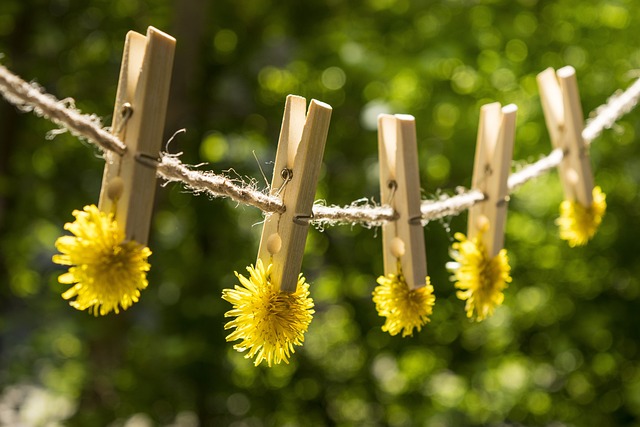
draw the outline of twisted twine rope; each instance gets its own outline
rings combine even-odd
[[[34,83],[29,84],[0,64],[0,93],[9,102],[26,112],[32,112],[51,121],[76,136],[85,139],[105,151],[112,151],[121,155],[127,150],[125,144],[103,127],[99,117],[82,113],[74,107],[72,100],[59,100]],[[176,155],[162,153],[156,174],[167,182],[179,182],[195,194],[205,193],[213,197],[227,197],[239,203],[256,207],[266,213],[282,213],[285,209],[281,199],[267,194],[268,190],[259,190],[255,184],[248,184],[214,172],[197,170],[195,166],[183,164]],[[319,227],[343,224],[357,224],[367,227],[374,227],[395,219],[394,210],[388,206],[381,206],[365,199],[359,199],[346,206],[329,206],[316,202],[313,207],[312,223]],[[582,133],[585,142],[589,144],[605,130],[612,128],[617,120],[635,108],[640,98],[640,78],[624,91],[615,93],[591,114]],[[484,195],[476,190],[461,189],[455,196],[442,196],[436,201],[426,200],[421,203],[421,218],[423,225],[433,220],[458,214],[484,200]],[[527,165],[509,176],[508,182],[509,194],[527,182],[548,172],[559,165],[563,157],[562,151],[557,149],[535,162]]]

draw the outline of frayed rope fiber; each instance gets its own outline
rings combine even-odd
[[[72,106],[72,102],[59,100],[35,84],[26,82],[3,66],[0,66],[0,93],[9,102],[26,112],[31,112],[48,119],[80,138],[84,138],[104,151],[111,151],[121,155],[127,150],[125,144],[105,128],[97,116],[84,114]],[[162,153],[157,170],[158,176],[168,182],[179,182],[195,194],[204,193],[214,197],[227,197],[239,203],[256,207],[266,213],[282,213],[285,209],[281,199],[268,194],[268,190],[259,190],[255,184],[247,184],[214,172],[197,170],[195,166],[183,164],[176,155]],[[316,202],[313,207],[312,224],[320,228],[333,225],[361,225],[365,227],[374,227],[397,218],[392,208],[361,199],[343,207]],[[588,145],[606,129],[610,129],[618,119],[634,109],[640,98],[640,78],[626,90],[614,94],[591,114],[582,134],[585,141]],[[433,220],[456,215],[484,200],[482,192],[461,188],[455,196],[442,195],[438,200],[423,200],[421,206],[421,220],[424,225]],[[562,150],[553,150],[550,154],[510,175],[508,185],[510,193],[529,181],[546,173],[559,165],[563,157]]]

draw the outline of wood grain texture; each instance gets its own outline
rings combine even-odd
[[[283,292],[295,292],[297,285],[297,281],[301,268],[315,193],[323,156],[332,110],[330,106],[315,100],[311,101],[308,112],[305,117],[305,99],[297,96],[288,95],[286,104],[276,157],[270,193],[281,197],[286,209],[282,214],[275,213],[268,216],[264,224],[257,258],[266,264],[273,263],[271,279]],[[272,236],[276,234],[281,238],[280,245],[274,245]],[[268,251],[279,246],[280,250],[275,253]]]
[[[378,145],[380,172],[381,204],[390,204],[396,213],[398,219],[386,223],[382,226],[384,270],[385,275],[398,273],[397,264],[399,259],[406,282],[412,290],[426,285],[427,267],[424,232],[420,221],[421,215],[421,197],[415,119],[408,115],[389,115],[383,114],[378,117]]]
[[[552,67],[538,74],[537,78],[544,115],[552,144],[554,148],[559,148],[565,153],[559,168],[559,173],[563,188],[565,199],[575,201],[586,207],[591,206],[593,200],[592,195],[594,180],[587,146],[582,136],[584,121],[575,71],[574,67],[566,66],[556,72]]]
[[[156,186],[156,167],[162,142],[176,42],[174,38],[150,26],[146,36],[133,32],[127,34],[113,116],[112,131],[125,142],[127,149],[123,156],[111,153],[107,155],[99,206],[100,210],[107,212],[115,212],[116,221],[125,234],[127,240],[133,240],[142,244],[147,244]],[[110,182],[116,177],[120,177],[124,184],[122,195],[116,200],[110,199],[107,194]],[[124,103],[130,103],[132,111],[128,120],[122,114]]]
[[[504,234],[508,203],[508,189],[507,182],[509,175],[513,153],[517,107],[512,104],[503,107],[496,102],[481,107],[472,182],[472,188],[480,191],[486,196],[484,201],[470,208],[468,222],[468,237],[472,239],[484,232],[484,241],[488,257],[495,257],[504,246]]]

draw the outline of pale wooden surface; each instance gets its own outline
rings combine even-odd
[[[156,168],[153,159],[158,159],[162,142],[172,71],[176,40],[172,37],[150,26],[146,36],[133,32],[127,33],[113,116],[112,131],[125,142],[127,149],[122,157],[112,153],[107,154],[99,205],[100,210],[107,212],[115,212],[119,227],[124,231],[126,240],[134,240],[142,244],[147,244],[156,186]],[[108,195],[109,183],[116,177],[121,177],[123,185],[122,194],[117,200],[110,199]],[[133,109],[130,118],[123,123],[122,108],[125,103],[130,103]]]
[[[537,78],[545,119],[552,143],[554,148],[559,148],[563,150],[564,156],[559,169],[559,173],[565,195],[565,199],[575,201],[586,207],[591,206],[594,181],[587,147],[582,136],[584,121],[575,71],[573,67],[567,66],[555,72],[553,68],[549,68],[538,74]]]
[[[381,203],[391,205],[398,216],[398,220],[385,223],[382,228],[384,269],[385,275],[398,273],[396,261],[400,260],[405,279],[410,289],[416,289],[426,285],[427,270],[424,231],[420,221],[421,214],[420,210],[421,198],[415,119],[408,115],[383,115],[378,116],[378,144],[380,172]],[[389,186],[392,181],[395,186]]]
[[[305,98],[289,95],[286,101],[285,109],[276,156],[270,193],[281,197],[286,208],[283,214],[272,214],[267,217],[264,224],[257,258],[266,264],[273,263],[271,279],[283,292],[292,292],[296,290],[298,275],[300,273],[318,177],[320,171],[332,110],[330,106],[312,99],[308,112],[305,117]],[[287,183],[281,172],[286,168],[293,173]],[[279,235],[280,241],[272,236]]]
[[[485,196],[485,200],[470,208],[468,220],[468,236],[471,240],[484,231],[484,241],[488,257],[495,257],[504,246],[504,231],[506,219],[508,202],[508,192],[507,181],[510,170],[513,152],[517,107],[512,104],[503,107],[496,102],[481,107],[472,182],[472,188],[481,191]]]

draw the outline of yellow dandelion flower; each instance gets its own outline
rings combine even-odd
[[[413,290],[409,288],[402,274],[400,267],[398,267],[399,274],[395,275],[380,276],[377,280],[378,286],[374,289],[373,298],[378,315],[386,318],[382,330],[394,336],[402,332],[402,337],[412,336],[414,328],[419,332],[424,325],[430,321],[429,317],[432,313],[435,300],[434,290],[429,277],[426,277],[426,286]]]
[[[235,272],[242,286],[237,285],[232,289],[223,289],[222,298],[232,304],[233,308],[225,313],[225,317],[236,317],[226,324],[224,329],[236,329],[226,337],[227,341],[243,340],[232,347],[240,352],[247,351],[246,358],[255,358],[254,365],[258,366],[265,359],[270,368],[273,363],[278,364],[283,361],[288,364],[288,360],[295,351],[294,345],[302,346],[304,335],[312,319],[314,303],[309,296],[309,286],[302,274],[299,275],[296,291],[292,293],[282,292],[270,279],[272,267],[271,263],[265,269],[262,261],[258,260],[255,267],[247,267],[249,279]]]
[[[468,317],[480,321],[492,315],[496,306],[501,305],[504,299],[503,291],[511,281],[509,264],[506,250],[502,249],[494,258],[488,258],[482,239],[482,234],[470,241],[463,233],[456,233],[454,237],[459,241],[453,244],[451,254],[456,262],[449,266],[453,273],[452,280],[456,281],[455,286],[459,290],[456,294],[458,298],[466,302],[465,309]]]
[[[606,195],[602,191],[600,187],[596,186],[592,191],[593,201],[590,207],[585,207],[575,201],[564,200],[560,206],[560,216],[555,222],[559,226],[560,238],[567,241],[570,246],[572,247],[585,245],[595,234],[601,223],[606,210]]]
[[[55,246],[62,253],[53,256],[53,263],[71,266],[67,272],[59,276],[58,282],[73,286],[61,295],[65,299],[77,298],[69,304],[79,310],[87,309],[95,315],[105,315],[112,311],[119,314],[119,308],[126,309],[139,300],[141,290],[148,286],[146,275],[151,265],[146,261],[152,252],[148,248],[134,241],[124,242],[124,233],[119,230],[112,214],[103,213],[94,205],[88,205],[81,211],[77,210],[73,211],[74,222],[65,224],[64,229],[71,232],[74,236],[63,236],[57,239]]]

